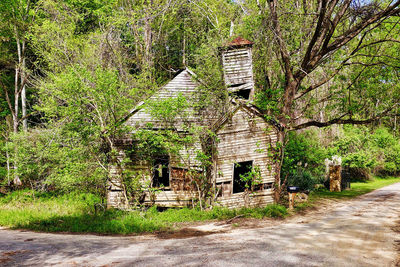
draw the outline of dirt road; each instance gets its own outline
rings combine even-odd
[[[186,230],[199,236],[186,238],[169,238],[165,236],[107,237],[87,235],[46,234],[0,229],[0,266],[47,266],[51,265],[66,266],[255,266],[395,266],[397,255],[397,245],[400,245],[400,235],[397,231],[400,212],[400,183],[375,191],[354,200],[338,203],[330,210],[289,219],[280,224],[258,228],[233,228],[228,225],[209,224]],[[210,234],[202,233],[202,231],[220,231],[220,233]]]

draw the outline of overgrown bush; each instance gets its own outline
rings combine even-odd
[[[303,190],[312,190],[315,184],[323,182],[325,175],[325,167],[324,160],[338,154],[342,159],[342,165],[349,173],[353,180],[369,180],[372,174],[385,175],[398,175],[400,172],[400,138],[395,136],[389,129],[382,127],[372,130],[371,127],[363,126],[358,126],[346,125],[335,128],[335,135],[328,134],[330,128],[323,130],[320,135],[314,130],[310,130],[298,133],[293,132],[289,133],[281,175],[281,181],[287,180],[288,185],[298,186]]]
[[[367,179],[371,173],[386,175],[394,175],[400,173],[400,139],[397,137],[386,128],[382,127],[371,131],[371,129],[365,126],[354,126],[348,125],[343,127],[343,135],[337,137],[330,146],[330,153],[340,155],[342,158],[343,166],[348,169],[351,174],[357,176],[356,178]]]
[[[341,135],[336,137],[330,145],[330,155],[340,155],[342,158],[342,164],[344,168],[348,169],[353,178],[364,180],[369,178],[371,170],[377,166],[376,151],[369,137],[369,133],[366,128],[362,127],[344,126]]]
[[[104,193],[107,171],[98,164],[104,160],[99,153],[95,153],[94,149],[98,148],[98,144],[94,144],[91,148],[83,145],[76,137],[63,133],[56,127],[51,129],[33,130],[28,133],[21,132],[11,137],[11,142],[8,143],[10,152],[11,162],[17,164],[17,169],[11,173],[11,180],[16,173],[24,186],[36,190],[49,191],[53,190],[65,192],[69,192],[78,190],[85,192]]]
[[[7,169],[7,160],[6,156],[8,153],[8,147],[6,147],[7,143],[8,142],[6,142],[0,138],[0,187],[5,185],[9,182],[8,178],[9,180]],[[4,130],[0,128],[0,131]]]
[[[298,168],[296,172],[292,174],[289,175],[287,179],[287,184],[291,186],[296,186],[300,188],[300,190],[305,191],[312,191],[315,187],[315,185],[323,182],[323,177],[321,176],[317,176],[313,175],[311,171],[305,170],[307,169]]]
[[[287,185],[294,186],[299,186],[303,190],[313,190],[315,184],[320,183],[324,176],[325,169],[324,165],[324,161],[328,156],[328,152],[323,146],[320,141],[316,131],[308,131],[300,133],[290,132],[288,136],[288,142],[285,149],[285,154],[282,168],[281,177],[283,182],[287,179]]]

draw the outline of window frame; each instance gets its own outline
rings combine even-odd
[[[233,163],[232,180],[232,186],[231,193],[232,195],[239,194],[244,192],[244,190],[239,192],[234,192],[235,178],[235,165],[242,163],[252,162],[251,163],[251,167],[252,169],[254,165],[254,161],[253,159],[251,160],[246,160],[238,162]]]
[[[156,156],[153,160],[155,161],[152,163],[152,172],[151,176],[152,182],[152,188],[163,188],[167,189],[170,188],[171,184],[171,171],[170,156],[168,155],[161,155],[157,157]],[[155,179],[155,172],[159,170],[156,170],[157,161],[161,162],[157,164],[162,164],[163,159],[167,161],[166,167],[168,176],[168,185],[161,184],[160,177],[158,177],[157,185],[156,186]],[[164,164],[161,169],[161,173],[163,174],[164,166]],[[163,177],[163,175],[160,176]]]

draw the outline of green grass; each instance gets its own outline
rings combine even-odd
[[[263,208],[244,208],[237,210],[231,210],[224,208],[215,208],[211,210],[203,211],[185,208],[179,209],[170,209],[160,212],[154,207],[144,211],[129,211],[111,210],[96,212],[94,208],[96,203],[100,203],[100,197],[91,194],[75,193],[63,195],[40,193],[25,190],[16,192],[0,197],[0,226],[16,229],[27,229],[36,231],[55,232],[65,232],[111,234],[129,234],[160,231],[173,229],[176,223],[215,220],[226,220],[239,215],[246,218],[282,218],[288,215],[286,208],[280,205],[269,205]],[[309,208],[317,204],[317,200],[325,198],[336,199],[349,199],[355,197],[396,182],[400,182],[400,178],[389,177],[391,178],[376,178],[372,181],[352,183],[351,189],[340,192],[330,192],[326,190],[322,190],[311,193],[308,202],[297,204],[294,210],[298,212]]]
[[[363,182],[351,182],[351,188],[340,192],[331,192],[324,188],[311,192],[307,202],[297,203],[294,208],[294,212],[302,212],[314,207],[318,206],[320,201],[324,199],[335,199],[342,200],[351,199],[358,196],[368,193],[372,191],[394,183],[400,182],[400,177],[388,177],[382,178],[378,177],[374,177],[374,179]]]
[[[385,178],[375,177],[373,178],[375,179],[364,182],[351,182],[351,188],[340,192],[331,192],[328,190],[323,190],[315,191],[310,194],[310,201],[322,198],[346,199],[352,198],[368,193],[372,191],[383,187],[400,181],[400,177],[389,177]]]
[[[283,217],[288,214],[285,207],[278,205],[269,205],[264,208],[241,209],[237,210],[230,210],[223,208],[216,208],[206,211],[185,208],[179,209],[169,209],[162,212],[158,211],[155,206],[145,211],[131,211],[109,210],[95,213],[94,206],[101,201],[97,196],[90,194],[79,194],[75,193],[60,196],[47,194],[34,194],[30,190],[14,192],[6,196],[0,198],[0,225],[16,229],[26,229],[38,231],[55,232],[66,232],[112,234],[127,234],[149,232],[172,229],[176,223],[212,220],[220,220],[229,219],[239,215],[243,217],[263,218],[266,217]]]

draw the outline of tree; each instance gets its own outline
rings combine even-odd
[[[5,0],[0,3],[0,17],[1,33],[3,41],[8,41],[1,43],[2,49],[10,53],[5,56],[8,60],[5,65],[0,71],[0,87],[2,87],[7,105],[12,119],[12,130],[15,135],[18,131],[19,126],[22,121],[23,129],[26,132],[28,128],[27,118],[29,115],[27,112],[27,105],[26,86],[28,81],[29,75],[27,68],[27,36],[29,32],[28,28],[34,17],[32,10],[33,3],[29,0]],[[10,69],[14,69],[14,75],[13,93],[10,94]],[[20,182],[17,172],[17,165],[15,161],[13,167],[15,171],[14,183],[19,184]],[[9,153],[6,149],[7,161],[7,169],[9,172]],[[8,132],[3,136],[6,140],[6,147],[8,140]],[[21,115],[20,112],[20,97],[21,99]]]
[[[27,43],[26,42],[28,33],[28,28],[34,17],[33,15],[32,8],[33,3],[29,0],[7,0],[1,2],[0,7],[2,20],[1,23],[3,27],[3,33],[8,34],[9,42],[12,42],[16,49],[12,49],[10,52],[16,52],[16,61],[13,63],[15,72],[14,77],[14,103],[12,103],[8,94],[8,90],[4,84],[2,86],[5,93],[9,108],[12,115],[13,123],[13,129],[14,133],[18,132],[18,127],[21,121],[22,121],[24,131],[28,130],[27,119],[26,86],[30,72],[27,71],[26,58]],[[22,118],[19,118],[19,99],[21,97]]]
[[[15,158],[26,167],[20,173],[27,179],[35,175],[42,182],[47,173],[46,182],[52,181],[58,184],[66,184],[65,188],[70,188],[73,183],[77,189],[83,182],[82,177],[87,176],[89,181],[104,181],[99,184],[105,189],[106,184],[104,180],[111,164],[115,164],[117,160],[116,141],[128,131],[122,122],[131,109],[141,100],[147,97],[154,87],[146,73],[132,73],[131,66],[138,62],[132,55],[128,45],[124,40],[126,29],[114,24],[115,20],[103,14],[102,10],[107,9],[107,4],[95,6],[98,16],[98,27],[89,31],[82,24],[88,25],[82,18],[81,9],[66,3],[58,5],[52,0],[44,1],[38,11],[38,16],[30,37],[32,48],[38,59],[36,63],[41,75],[35,76],[35,85],[38,91],[38,102],[35,108],[42,116],[41,125],[44,129],[29,133],[31,148],[22,145],[21,155],[16,154]],[[28,162],[35,162],[39,165],[47,165],[48,169],[37,168]],[[67,159],[69,151],[75,151],[73,161]],[[21,136],[14,138],[14,144],[21,143]],[[98,174],[98,179],[87,174],[90,169],[92,174]],[[55,151],[55,147],[59,147],[59,152]],[[47,153],[42,154],[41,149]]]
[[[400,1],[374,1],[370,2],[346,0],[342,1],[291,1],[283,3],[276,0],[257,1],[257,5],[250,6],[258,16],[254,19],[263,29],[254,32],[258,35],[258,43],[265,52],[263,62],[272,67],[263,72],[262,78],[258,73],[258,83],[264,89],[260,96],[258,104],[264,108],[266,115],[275,117],[282,124],[279,133],[279,156],[277,161],[279,171],[282,160],[287,132],[313,126],[323,127],[335,124],[366,124],[398,113],[400,101],[397,70],[399,60],[396,54],[399,48],[399,20],[396,16],[400,13]],[[365,80],[367,72],[370,80],[372,72],[378,74],[380,80],[362,87],[360,81]],[[276,176],[277,189],[275,198],[279,199],[280,172]],[[390,77],[381,75],[389,70],[394,75]],[[392,94],[388,97],[388,84],[391,88]],[[260,38],[268,44],[260,43]],[[270,45],[270,49],[264,49]],[[379,84],[384,86],[375,87]]]

